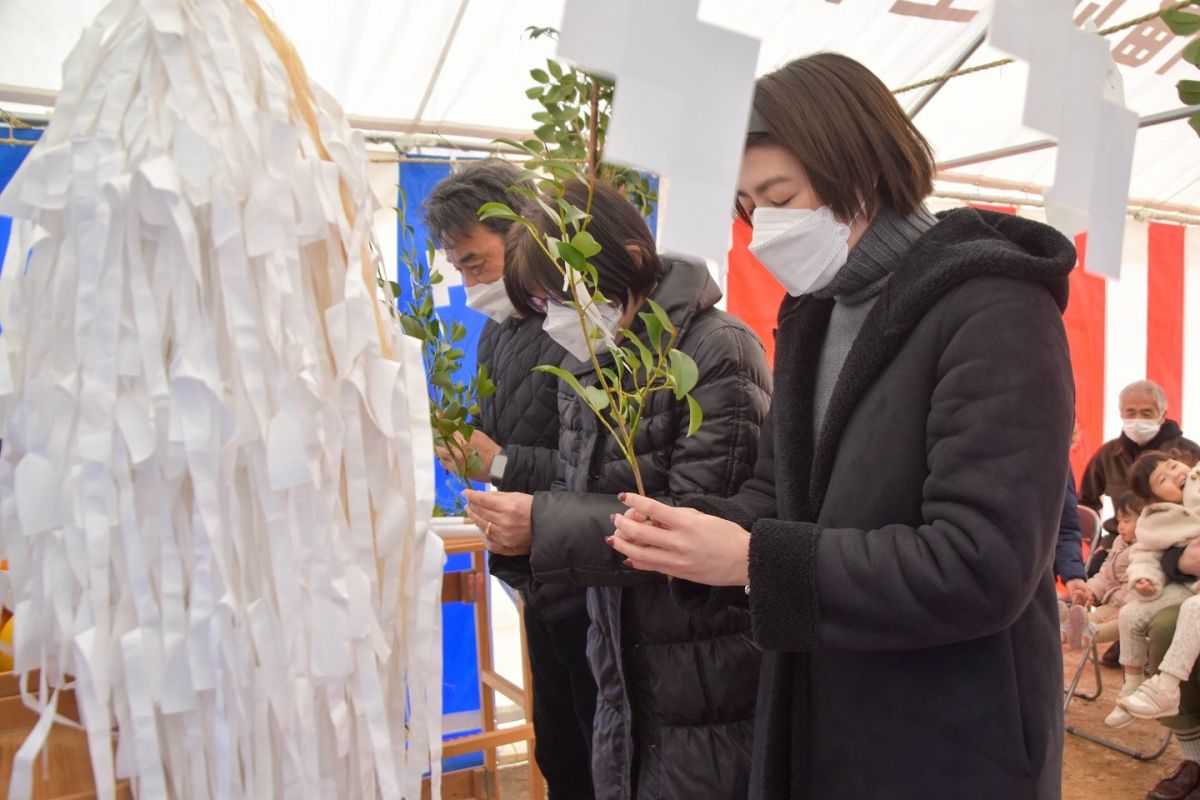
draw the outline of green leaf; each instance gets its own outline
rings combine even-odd
[[[463,339],[467,333],[466,327],[456,320],[451,320],[450,337],[451,341],[457,342]]]
[[[689,410],[689,423],[687,432],[687,436],[692,436],[701,426],[703,419],[702,409],[699,403],[690,394],[686,396]]]
[[[637,337],[631,332],[626,332],[626,339],[632,342],[639,352],[642,363],[648,375],[653,369],[656,362],[650,349]]]
[[[587,394],[585,389],[574,375],[560,367],[548,365],[540,365],[533,368],[533,371],[552,374],[565,383],[579,396],[587,402]]]
[[[1200,14],[1189,13],[1182,10],[1173,10],[1162,13],[1162,18],[1174,34],[1181,36],[1190,36],[1200,31]]]
[[[505,138],[498,138],[492,141],[497,144],[502,144],[522,151],[532,156],[536,156],[542,153],[543,143],[535,139],[527,140],[523,142],[518,142],[514,140]]]
[[[641,361],[633,347],[623,346],[620,349],[624,361],[628,367],[631,375],[636,376],[637,372],[642,368]],[[631,332],[621,329],[622,336],[626,339],[633,338]]]
[[[674,334],[675,329],[666,311],[657,303],[648,297],[646,301],[651,308],[655,316],[659,321],[661,325],[662,331],[670,335]],[[656,337],[653,342],[656,348],[661,346]]]
[[[531,77],[536,81],[541,84],[549,83],[550,78],[546,71],[536,68],[530,71]]]
[[[558,256],[578,272],[586,272],[586,260],[582,253],[575,247],[571,244],[566,242],[560,242],[558,245]]]
[[[563,76],[563,69],[560,64],[552,59],[547,59],[547,66],[551,75],[556,79],[561,79]]]
[[[1200,38],[1197,38],[1188,44],[1182,52],[1182,58],[1193,65],[1200,66]]]
[[[408,315],[402,315],[400,318],[402,329],[406,335],[419,339],[423,339],[423,329],[419,321]]]
[[[494,218],[503,219],[511,221],[520,221],[523,219],[507,205],[503,203],[495,202],[489,202],[482,205],[479,210],[479,218],[481,221]]]
[[[536,99],[542,96],[544,90],[540,86],[536,86],[530,88],[526,90],[526,96],[531,99]]]
[[[638,315],[643,322],[647,330],[647,335],[656,352],[661,349],[662,326],[660,321],[653,313],[641,312]]]
[[[588,386],[584,387],[585,396],[583,397],[593,411],[598,412],[602,411],[608,407],[609,403],[608,395],[601,389],[595,386]]]
[[[1178,94],[1182,102],[1188,105],[1200,104],[1200,80],[1180,80],[1177,85]]]
[[[555,127],[553,124],[547,123],[535,129],[534,134],[543,142],[551,140],[555,131]]]
[[[432,374],[430,378],[430,383],[434,385],[449,391],[453,390],[453,384],[448,373],[438,371]]]
[[[586,231],[580,231],[571,237],[571,245],[580,252],[585,259],[589,259],[600,253],[602,249],[600,244],[596,241],[592,234]]]
[[[689,355],[673,348],[669,354],[670,362],[669,371],[674,381],[674,391],[676,399],[681,399],[692,391],[697,384],[699,375],[697,366],[694,361]]]
[[[583,211],[561,197],[557,197],[556,201],[561,212],[561,217],[565,225],[569,226],[586,220],[588,217]],[[584,252],[583,248],[576,245],[577,248]],[[585,252],[586,258],[591,256]]]
[[[1189,117],[1189,123],[1197,133],[1200,136],[1200,112],[1198,112]]]

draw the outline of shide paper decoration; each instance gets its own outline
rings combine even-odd
[[[724,262],[730,243],[730,217],[752,100],[759,40],[698,21],[698,0],[608,0],[567,0],[560,29],[558,55],[587,69],[616,78],[613,107],[603,159],[655,172],[662,177],[658,244],[661,250]]]
[[[1125,218],[1138,116],[1125,107],[1120,75],[1106,41],[1098,35],[1078,29],[1072,22],[1073,0],[996,0],[989,32],[989,43],[1030,63],[1023,123],[1058,139],[1054,185],[1044,193],[1047,221],[1069,237],[1088,231],[1086,267],[1095,273],[1119,279]]]
[[[87,732],[99,797],[112,798],[114,778],[128,776],[140,798],[416,798],[432,760],[435,793],[440,780],[440,540],[430,533],[432,469],[424,378],[417,343],[403,336],[375,287],[377,258],[363,145],[333,101],[309,82],[291,46],[251,0],[114,0],[87,30],[64,67],[64,84],[52,123],[0,201],[0,211],[18,220],[0,291],[0,550],[11,566],[5,595],[17,612],[16,672],[41,669],[42,684],[26,687],[25,702],[44,711],[44,722],[21,750],[8,797],[29,797],[32,763],[62,687],[73,681]]]

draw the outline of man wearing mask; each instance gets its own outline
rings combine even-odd
[[[1102,508],[1101,495],[1116,498],[1129,489],[1129,473],[1135,459],[1146,450],[1176,451],[1180,460],[1192,464],[1200,460],[1200,446],[1184,437],[1177,422],[1167,418],[1167,405],[1165,392],[1156,384],[1146,379],[1128,385],[1120,392],[1119,405],[1123,423],[1123,430],[1120,436],[1103,444],[1091,458],[1085,470],[1079,497],[1080,504],[1100,512]]]
[[[423,205],[430,234],[462,276],[468,306],[490,318],[479,339],[478,357],[496,386],[496,392],[480,401],[481,411],[470,444],[479,454],[483,469],[469,478],[490,482],[502,491],[531,493],[550,489],[558,474],[559,421],[557,414],[557,378],[532,369],[540,364],[560,365],[566,354],[542,329],[542,318],[516,316],[504,285],[505,236],[512,223],[500,219],[478,220],[479,207],[491,201],[512,205],[517,198],[507,190],[519,182],[519,170],[507,162],[489,159],[468,163],[437,185]],[[550,798],[592,798],[591,737],[597,690],[585,653],[589,621],[585,589],[560,584],[530,586],[528,557],[489,556],[490,572],[520,590],[525,604],[525,625],[532,678],[537,762],[547,782]],[[444,465],[449,462],[446,451],[438,451]]]

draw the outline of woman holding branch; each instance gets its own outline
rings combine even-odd
[[[521,214],[539,231],[515,225],[507,251],[506,284],[517,312],[545,314],[547,331],[572,355],[563,365],[559,410],[564,491],[533,494],[468,492],[469,512],[493,552],[507,556],[508,582],[521,586],[561,582],[587,586],[591,628],[588,654],[600,689],[593,738],[593,776],[597,798],[745,798],[747,787],[759,654],[748,638],[749,617],[743,608],[696,616],[673,603],[664,576],[623,567],[623,558],[606,544],[614,514],[624,510],[616,494],[637,489],[668,502],[693,494],[731,495],[751,473],[770,391],[769,369],[761,343],[746,326],[714,307],[721,294],[704,264],[660,257],[644,220],[626,199],[606,185],[569,182],[563,197],[572,207],[591,210],[587,229],[601,250],[591,258],[598,295],[564,289],[564,276],[542,248],[547,238],[561,236],[556,222],[541,205],[528,205]],[[674,336],[672,347],[695,359],[690,395],[703,410],[703,423],[692,435],[691,403],[663,386],[650,393],[632,426],[593,413],[594,405],[623,401],[597,388],[596,370],[615,370],[610,345],[621,345],[625,329],[652,349]],[[588,304],[587,329],[571,302]],[[646,384],[644,378],[623,383],[629,393]]]
[[[779,311],[774,401],[753,477],[733,499],[701,498],[680,509],[628,494],[629,513],[618,518],[613,545],[633,567],[670,574],[680,604],[695,611],[748,607],[763,656],[750,797],[1055,798],[1060,794],[1062,730],[1061,658],[1052,566],[1066,480],[1073,411],[1072,377],[1061,314],[1076,253],[1069,242],[1045,225],[1011,216],[960,208],[934,219],[924,208],[935,169],[929,147],[885,86],[862,65],[825,52],[796,61],[759,80],[739,183],[738,208],[753,226],[752,251],[789,291]]]

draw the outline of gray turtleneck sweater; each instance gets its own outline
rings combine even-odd
[[[849,254],[846,264],[840,269],[828,286],[817,292],[813,296],[835,299],[835,303],[820,355],[814,395],[814,441],[819,435],[827,408],[843,366],[862,325],[890,276],[914,243],[938,221],[926,209],[921,207],[907,217],[902,217],[890,209],[881,210]]]

